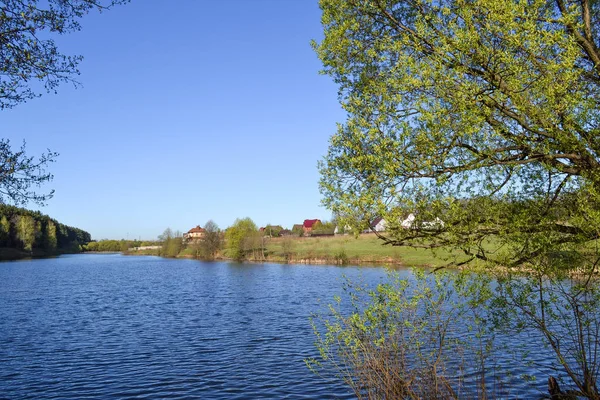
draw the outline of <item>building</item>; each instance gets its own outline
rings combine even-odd
[[[370,225],[371,230],[377,232],[382,232],[386,231],[387,225],[387,223],[383,218],[379,217],[372,221]]]
[[[200,239],[204,236],[205,232],[205,230],[198,225],[198,226],[195,227],[191,229],[186,233],[184,233],[183,238],[186,241],[188,241]]]
[[[311,232],[315,224],[320,223],[322,222],[318,219],[305,219],[303,225],[303,230],[305,234],[307,234]]]

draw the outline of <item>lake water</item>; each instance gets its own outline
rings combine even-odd
[[[168,399],[185,398],[220,399],[290,398],[341,399],[354,397],[347,387],[336,380],[317,376],[308,370],[303,360],[316,354],[309,316],[341,292],[343,275],[375,285],[386,277],[384,268],[259,264],[207,263],[197,261],[114,255],[78,255],[49,259],[0,263],[0,398],[17,399],[23,398],[48,399],[119,398]],[[524,394],[540,395],[540,390],[524,386],[516,389],[522,399]]]

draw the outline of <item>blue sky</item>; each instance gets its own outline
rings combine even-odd
[[[41,211],[67,224],[88,230],[94,239],[154,239],[166,228],[185,231],[212,218],[223,229],[240,217],[250,216],[259,226],[271,223],[290,227],[306,218],[330,219],[330,212],[320,205],[317,164],[327,151],[328,139],[345,116],[337,100],[337,88],[330,78],[319,74],[321,64],[310,45],[310,39],[321,39],[320,11],[316,0],[133,0],[130,4],[84,17],[82,31],[57,38],[62,53],[84,55],[84,60],[80,66],[82,87],[60,86],[58,94],[48,94],[1,113],[3,133],[16,147],[25,138],[29,155],[36,155],[48,148],[61,154],[50,168],[55,177],[49,187],[56,190],[55,195]]]

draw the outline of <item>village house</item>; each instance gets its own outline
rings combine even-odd
[[[372,221],[370,225],[371,230],[377,232],[382,232],[386,231],[387,225],[387,223],[383,218],[379,217]]]
[[[322,222],[318,219],[305,219],[303,225],[303,230],[305,234],[309,234],[312,230],[315,224],[317,223],[321,223]]]
[[[198,225],[198,226],[195,227],[191,229],[186,233],[184,233],[183,237],[184,241],[191,241],[200,239],[204,236],[205,232],[205,230]]]

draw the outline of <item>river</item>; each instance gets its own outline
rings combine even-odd
[[[58,258],[0,263],[0,398],[16,399],[27,398],[43,399],[122,398],[167,399],[189,398],[222,399],[288,398],[345,399],[354,397],[347,387],[336,380],[315,375],[305,366],[304,359],[317,355],[309,317],[340,293],[344,276],[374,285],[386,278],[386,271],[381,268],[262,264],[209,263],[187,260],[103,254],[62,256]],[[523,386],[517,389],[522,399],[524,393],[538,396],[545,385],[539,381],[536,389]]]

